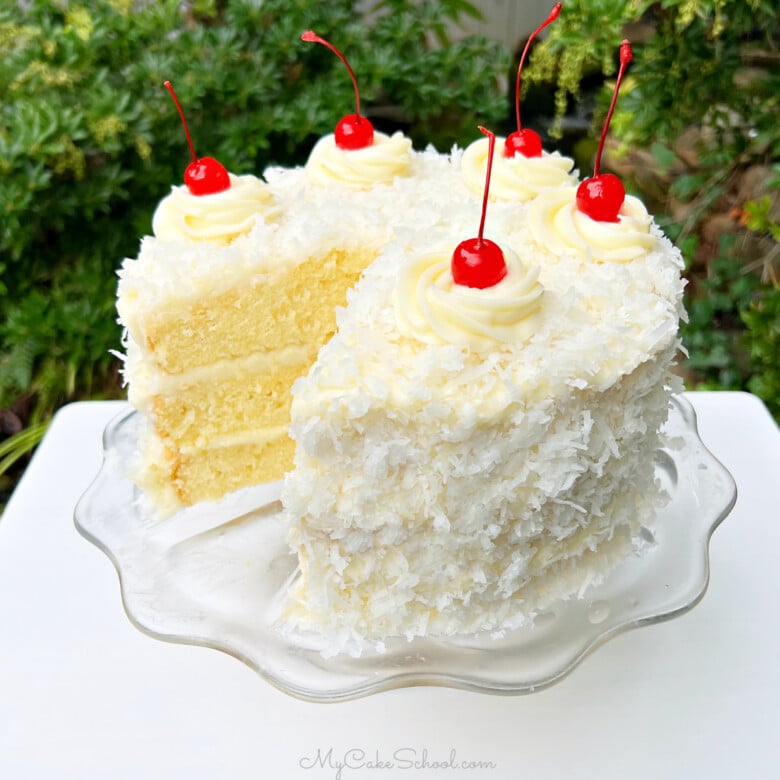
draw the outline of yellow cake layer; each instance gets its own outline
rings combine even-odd
[[[184,453],[167,448],[158,441],[147,441],[141,448],[143,466],[138,478],[139,486],[155,498],[155,502],[163,511],[166,506],[171,510],[206,500],[216,500],[228,492],[253,485],[279,480],[291,466],[294,453],[294,444],[285,433],[263,444],[240,444]]]
[[[140,333],[132,334],[152,362],[165,372],[175,374],[219,361],[298,344],[324,344],[335,331],[335,307],[345,305],[347,290],[354,285],[365,267],[375,258],[372,250],[347,252],[334,250],[323,256],[309,259],[271,280],[261,276],[248,280],[245,286],[233,288],[214,296],[163,307],[145,317]]]

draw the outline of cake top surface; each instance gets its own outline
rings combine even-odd
[[[428,413],[436,400],[464,396],[460,409],[492,414],[506,405],[544,400],[575,389],[605,388],[677,342],[678,321],[682,315],[682,256],[649,218],[642,239],[647,247],[628,260],[597,261],[591,253],[562,248],[554,221],[531,228],[532,205],[498,204],[489,211],[486,235],[518,257],[521,267],[519,288],[507,294],[534,301],[514,338],[481,334],[477,342],[445,337],[450,330],[472,331],[471,313],[455,301],[446,313],[446,325],[429,324],[430,339],[408,329],[408,320],[437,315],[425,298],[438,280],[417,272],[417,286],[409,282],[417,265],[427,269],[425,257],[435,254],[440,265],[439,279],[446,279],[446,259],[460,240],[473,232],[478,219],[476,203],[463,209],[458,222],[405,232],[388,245],[349,296],[349,306],[338,313],[338,333],[323,349],[311,373],[295,385],[294,419],[315,413],[323,398],[348,398],[359,407],[361,399],[392,397],[411,413]],[[625,240],[623,224],[597,225],[597,233],[611,235],[618,244]],[[473,301],[498,295],[479,290],[464,294]],[[437,290],[452,293],[452,283],[446,282]],[[417,309],[405,318],[398,310]]]
[[[166,219],[156,217],[157,222],[187,223],[190,234],[198,227],[197,239],[172,229],[159,236],[144,236],[137,258],[126,258],[119,272],[119,298],[120,316],[153,311],[172,302],[195,299],[207,292],[213,294],[247,280],[272,282],[277,277],[305,261],[334,249],[378,248],[391,239],[398,224],[438,224],[449,219],[449,213],[471,207],[473,199],[465,187],[460,170],[460,152],[445,156],[432,149],[411,153],[408,174],[361,188],[333,181],[327,188],[312,182],[307,167],[266,169],[265,181],[251,187],[254,213],[243,213],[248,200],[240,198],[241,189],[230,195],[230,191],[199,200],[178,188],[160,204]],[[215,223],[209,228],[201,225],[199,207],[206,210]],[[249,228],[243,233],[234,228],[236,220]],[[222,204],[239,203],[238,209],[226,205],[224,218]],[[229,213],[234,215],[230,225],[225,228]],[[232,240],[224,241],[223,236],[233,233]]]
[[[362,189],[333,181],[327,188],[312,183],[308,168],[270,168],[264,173],[267,184],[248,176],[247,190],[262,192],[259,210],[269,218],[252,218],[251,229],[228,242],[145,237],[138,258],[126,260],[120,272],[118,309],[125,326],[172,302],[192,300],[243,283],[269,283],[307,259],[337,248],[383,250],[349,298],[348,310],[338,313],[339,334],[323,352],[323,363],[338,355],[327,370],[315,369],[311,383],[301,382],[296,391],[304,405],[307,392],[353,384],[362,373],[377,383],[399,386],[412,398],[420,395],[425,387],[445,387],[465,371],[483,378],[489,399],[496,395],[489,387],[501,385],[505,394],[520,386],[525,397],[543,394],[552,387],[607,386],[674,340],[682,310],[681,257],[636,198],[627,197],[617,223],[599,223],[577,210],[566,159],[552,153],[536,161],[563,174],[560,185],[547,187],[527,203],[498,199],[488,209],[485,237],[499,242],[510,253],[512,270],[506,283],[493,291],[471,291],[451,283],[446,260],[458,242],[476,232],[480,203],[467,179],[467,150],[443,155],[430,148],[422,152],[410,151],[410,172]],[[231,197],[244,203],[240,187]],[[176,187],[169,201],[181,199]]]

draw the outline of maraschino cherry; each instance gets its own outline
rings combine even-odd
[[[489,145],[484,193],[478,237],[462,241],[453,252],[451,267],[453,278],[457,284],[473,288],[484,289],[495,285],[507,275],[507,268],[503,252],[496,243],[483,237],[495,143],[495,134],[480,125],[479,130],[489,137]]]
[[[622,78],[627,65],[632,59],[632,50],[628,40],[624,40],[620,47],[620,66],[611,102],[602,132],[595,160],[593,177],[585,180],[579,185],[576,196],[577,209],[595,220],[605,222],[617,222],[619,213],[625,199],[625,190],[619,178],[612,174],[599,174],[600,164],[607,131],[615,106]]]
[[[520,97],[521,75],[525,60],[531,43],[535,36],[548,25],[558,18],[562,6],[562,2],[557,2],[544,22],[532,32],[527,41],[521,56],[516,77],[515,102],[517,126],[517,130],[510,134],[506,139],[503,153],[504,157],[510,158],[519,153],[526,157],[538,157],[542,155],[542,142],[540,137],[534,130],[522,128],[520,110]]]
[[[356,102],[356,112],[342,117],[337,124],[335,130],[335,143],[340,149],[354,150],[372,146],[374,137],[374,128],[370,121],[360,114],[360,97],[356,78],[354,72],[344,55],[332,44],[309,30],[300,35],[303,41],[320,43],[330,49],[345,65],[352,80]]]
[[[170,82],[165,80],[164,85],[169,92],[179,113],[183,126],[192,157],[192,161],[187,167],[184,174],[184,182],[191,194],[197,196],[212,194],[224,191],[230,187],[230,180],[229,175],[225,167],[215,159],[211,157],[197,158],[182,108]]]

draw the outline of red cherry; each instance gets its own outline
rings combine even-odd
[[[200,196],[201,195],[212,194],[226,190],[230,187],[229,175],[224,166],[212,157],[204,157],[198,159],[187,166],[184,176],[184,182],[191,194]]]
[[[344,116],[338,123],[335,130],[335,143],[339,148],[351,150],[364,148],[372,145],[374,138],[374,128],[370,121],[360,114],[360,97],[356,78],[354,72],[344,55],[332,44],[309,29],[300,36],[303,41],[320,43],[330,49],[342,62],[346,67],[352,81],[355,94],[356,106],[355,114]]]
[[[352,150],[364,148],[372,145],[374,133],[374,129],[369,120],[356,114],[351,114],[342,117],[337,124],[335,130],[335,143],[339,148]]]
[[[533,130],[527,128],[512,132],[506,139],[503,152],[503,156],[507,158],[512,158],[518,153],[528,158],[535,157],[540,157],[542,154],[542,142],[540,136]]]
[[[506,262],[502,251],[496,243],[483,237],[495,143],[495,134],[480,125],[479,130],[489,137],[488,157],[486,169],[486,177],[478,237],[461,241],[454,251],[451,262],[451,271],[455,283],[473,288],[483,289],[493,286],[502,280],[507,274]]]
[[[557,2],[544,22],[532,32],[527,41],[521,56],[516,77],[515,102],[517,126],[517,131],[507,137],[503,153],[504,157],[510,158],[519,153],[527,157],[537,157],[542,155],[542,144],[539,135],[531,130],[523,130],[521,122],[520,109],[520,95],[521,75],[524,64],[531,42],[541,30],[558,18],[563,3]]]
[[[184,182],[191,194],[198,196],[217,193],[230,188],[230,177],[224,166],[212,157],[197,158],[182,108],[170,82],[165,80],[164,85],[169,92],[175,104],[180,116],[192,157],[192,161],[185,170]]]
[[[482,289],[493,286],[502,280],[507,275],[507,268],[502,250],[496,243],[488,239],[480,238],[473,238],[462,241],[456,248],[453,254],[451,267],[454,281],[460,285]]]
[[[632,59],[632,50],[628,40],[623,40],[620,47],[620,66],[610,105],[602,132],[594,164],[594,176],[583,181],[578,188],[576,198],[577,208],[594,220],[606,222],[617,222],[619,213],[625,199],[625,190],[619,179],[611,174],[600,174],[600,165],[607,132],[615,106],[620,86],[626,67]]]
[[[578,187],[576,197],[577,208],[594,220],[605,222],[617,222],[619,213],[625,198],[625,190],[619,178],[612,174],[606,173],[584,180]]]

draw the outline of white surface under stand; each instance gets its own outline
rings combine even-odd
[[[734,475],[739,491],[736,507],[712,536],[710,589],[700,604],[680,618],[631,631],[604,644],[561,682],[544,691],[520,697],[499,697],[441,688],[406,688],[340,704],[307,704],[279,692],[238,661],[214,650],[157,641],[136,630],[122,611],[117,576],[109,559],[77,533],[71,520],[74,504],[98,471],[102,456],[101,435],[106,423],[124,407],[122,403],[92,402],[69,405],[59,412],[0,521],[0,779],[182,778],[395,780],[457,777],[499,780],[562,778],[686,778],[775,778],[780,771],[777,731],[780,699],[780,432],[759,400],[744,393],[690,393],[703,441]]]

